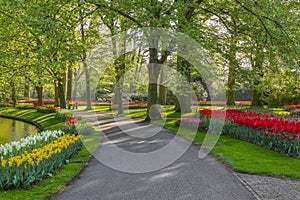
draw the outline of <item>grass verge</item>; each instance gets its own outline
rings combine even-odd
[[[81,151],[71,159],[70,163],[66,165],[57,173],[53,176],[49,178],[44,180],[39,184],[31,189],[25,190],[26,189],[19,190],[15,190],[1,191],[0,196],[0,200],[16,200],[20,199],[31,200],[43,200],[48,198],[59,191],[64,188],[66,184],[79,174],[91,157],[91,155],[87,149],[84,146]],[[47,114],[37,112],[35,109],[24,109],[8,108],[0,109],[0,115],[22,118],[27,120],[31,120],[36,123],[42,126],[46,130],[55,130],[60,129],[63,122],[59,122],[55,117],[55,113]]]

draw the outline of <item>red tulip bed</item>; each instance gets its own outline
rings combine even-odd
[[[214,111],[213,116],[211,110],[199,110],[198,112],[203,120],[201,126],[203,132],[203,127],[209,127],[209,122],[211,117],[218,118],[223,118],[224,114],[226,111],[225,123],[222,134],[229,137],[242,140],[265,147],[274,151],[290,156],[300,158],[300,152],[299,148],[300,144],[300,120],[297,116],[293,118],[291,117],[270,114],[262,113],[244,112],[232,110],[222,111]]]

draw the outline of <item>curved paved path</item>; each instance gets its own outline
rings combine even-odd
[[[188,149],[180,158],[170,165],[157,171],[145,173],[127,173],[118,171],[106,166],[93,157],[90,162],[77,179],[56,195],[51,199],[90,200],[128,200],[144,199],[163,200],[171,200],[175,199],[179,200],[192,199],[215,200],[246,200],[257,199],[253,193],[245,185],[237,176],[220,163],[214,158],[210,156],[200,160],[198,157],[198,148],[192,145]],[[126,119],[122,119],[122,125],[117,126],[113,120],[105,114],[96,114],[92,113],[78,112],[78,114],[92,121],[96,127],[104,129],[103,133],[109,138],[111,142],[128,151],[140,153],[154,151],[160,148],[168,143],[173,139],[174,135],[168,131],[163,129],[157,134],[149,138],[138,138],[125,134],[126,130],[132,130],[137,125]],[[142,135],[153,129],[157,129],[156,125],[138,124],[138,131],[133,134],[141,133]],[[103,150],[108,143],[102,143],[97,154]]]

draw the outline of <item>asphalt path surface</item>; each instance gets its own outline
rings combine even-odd
[[[199,148],[193,145],[189,146],[182,156],[167,166],[152,172],[151,167],[157,167],[160,162],[164,159],[164,155],[156,161],[139,163],[139,160],[134,160],[119,156],[112,156],[111,146],[115,145],[122,150],[143,155],[160,149],[174,141],[174,134],[169,131],[154,125],[133,121],[123,118],[118,118],[118,123],[111,117],[105,114],[101,114],[78,112],[82,117],[92,121],[97,128],[102,130],[102,142],[100,147],[82,173],[64,189],[54,196],[52,199],[63,200],[67,199],[74,200],[132,200],[141,199],[170,200],[174,199],[181,200],[190,199],[213,200],[247,200],[256,199],[252,192],[246,188],[234,174],[224,165],[211,156],[208,156],[203,159],[198,159]],[[186,141],[180,139],[176,141],[179,148],[186,145]],[[141,166],[149,172],[139,173],[132,173]]]

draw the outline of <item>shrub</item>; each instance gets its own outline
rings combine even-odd
[[[78,121],[76,124],[77,133],[81,135],[85,135],[92,134],[95,130],[93,126],[89,121],[85,120],[80,120],[82,121]]]
[[[75,117],[69,117],[71,118],[66,118],[66,121],[64,125],[62,125],[61,130],[66,133],[69,134],[73,134],[77,135],[78,134],[75,124],[77,122],[77,118]]]
[[[17,105],[16,108],[19,109],[35,109],[35,107],[31,105]]]
[[[9,105],[7,104],[0,104],[0,107],[9,107]]]
[[[56,119],[61,122],[65,122],[67,118],[69,118],[73,117],[73,113],[69,112],[64,112],[58,111],[56,114]]]
[[[56,109],[53,107],[37,107],[37,112],[39,112],[47,114],[52,113],[56,113]]]

